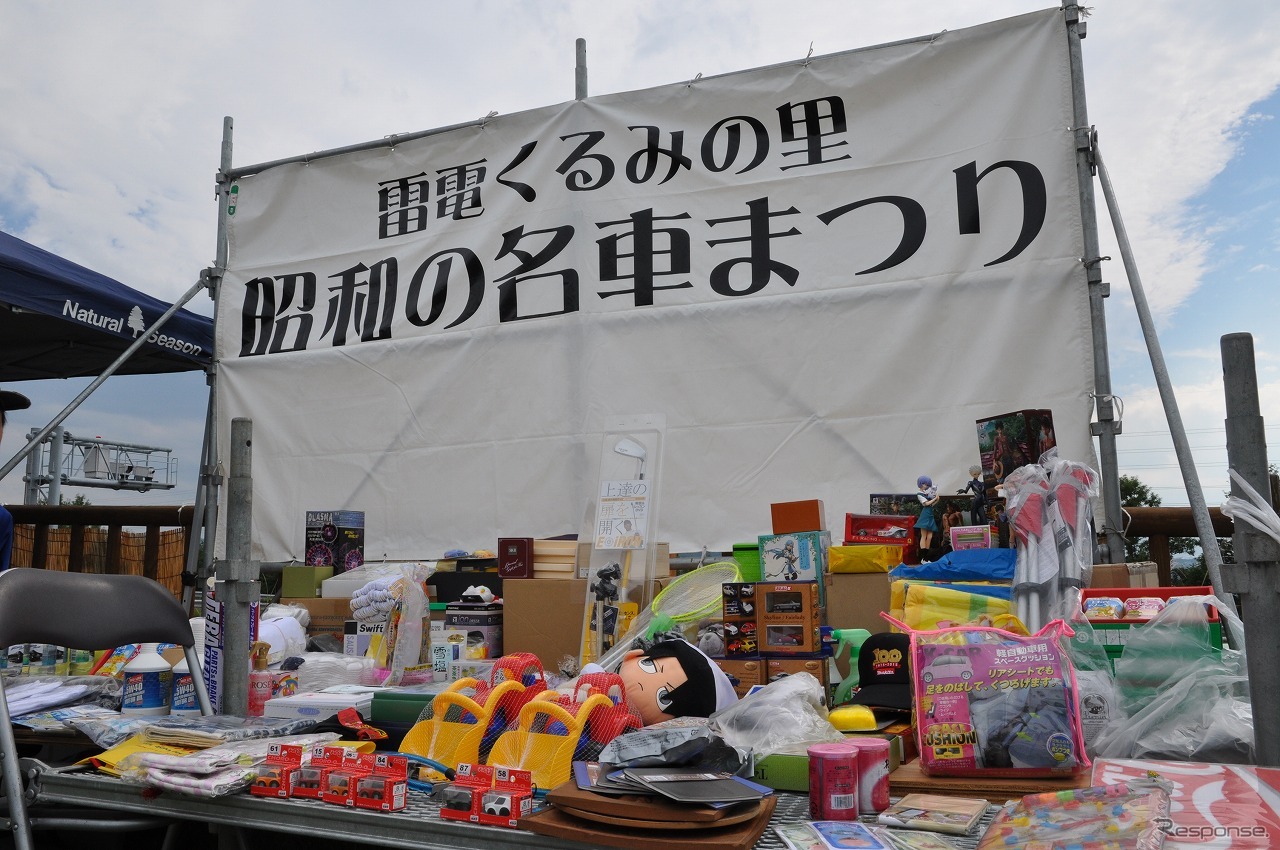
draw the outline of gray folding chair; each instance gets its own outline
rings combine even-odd
[[[30,568],[12,568],[0,573],[0,648],[19,643],[42,643],[86,649],[111,649],[125,644],[147,642],[171,643],[182,646],[195,684],[202,715],[212,714],[187,612],[170,592],[153,580],[141,576],[74,573]],[[0,676],[0,758],[3,775],[0,798],[0,831],[13,833],[16,850],[32,850],[32,829],[115,831],[154,829],[170,822],[149,818],[114,816],[108,811],[51,809],[49,817],[42,814],[33,789],[24,786],[24,779],[34,779],[35,770],[20,762],[4,692],[3,680]]]

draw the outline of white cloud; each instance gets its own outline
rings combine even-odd
[[[59,4],[5,3],[6,49],[0,53],[0,228],[162,298],[175,299],[214,258],[216,228],[213,183],[220,156],[223,116],[235,117],[234,163],[244,165],[477,119],[492,110],[507,113],[570,100],[574,91],[574,40],[586,38],[590,93],[626,91],[802,58],[897,40],[1042,9],[1046,0],[996,0],[982,4],[939,4],[930,0],[743,2],[739,0],[480,2],[356,2],[285,0],[175,6],[158,0],[113,4],[68,0]],[[1098,4],[1083,46],[1090,120],[1096,126],[1151,306],[1163,329],[1205,278],[1216,222],[1203,220],[1191,204],[1234,155],[1249,128],[1266,119],[1250,109],[1280,84],[1280,6],[1263,0],[1198,5],[1148,0]],[[1113,293],[1110,308],[1112,358],[1146,357],[1100,191],[1097,210]],[[1210,383],[1178,390],[1188,419],[1212,416]],[[1156,418],[1151,399],[1136,391],[1128,398],[1128,423]],[[198,296],[193,308],[211,313],[209,299]],[[1259,336],[1259,360],[1274,368]],[[12,475],[0,487],[11,499]]]

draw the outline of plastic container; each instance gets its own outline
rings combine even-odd
[[[859,755],[858,749],[847,742],[810,745],[807,749],[809,764],[809,791],[810,795],[809,814],[811,820],[857,820],[859,815],[858,763]]]
[[[272,697],[273,675],[268,668],[270,645],[262,640],[253,643],[251,655],[253,667],[249,675],[248,687],[249,691],[246,712],[247,717],[260,717],[264,715],[267,701]]]
[[[138,654],[123,667],[122,716],[159,716],[169,715],[173,673],[171,665],[158,653],[158,643],[145,643]]]
[[[186,658],[185,657],[172,667],[172,690],[170,714],[174,716],[183,717],[197,716],[201,714],[194,683]]]
[[[858,749],[858,779],[859,813],[864,815],[883,812],[890,807],[890,742],[886,739],[870,736],[852,738],[847,741]]]

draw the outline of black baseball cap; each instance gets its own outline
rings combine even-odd
[[[890,632],[872,635],[862,644],[858,656],[859,688],[852,696],[850,703],[907,712],[911,711],[913,686],[909,668],[910,638],[907,634]]]
[[[22,394],[16,392],[0,390],[0,410],[6,411],[26,409],[30,407],[31,403],[29,398]]]

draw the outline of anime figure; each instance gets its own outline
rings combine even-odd
[[[915,524],[916,529],[920,530],[920,548],[922,552],[926,552],[932,548],[933,533],[939,530],[939,522],[935,507],[938,503],[940,498],[936,487],[929,476],[921,475],[917,481],[918,492],[917,498],[921,505],[921,513]]]
[[[783,581],[794,581],[798,579],[799,575],[797,568],[799,556],[795,549],[795,540],[787,539],[781,549],[765,549],[766,554],[782,559],[784,563],[782,577]]]
[[[951,529],[955,527],[964,526],[964,520],[963,513],[952,503],[947,503],[944,507],[942,519],[942,540],[941,545],[944,551],[951,551]]]
[[[683,716],[706,717],[735,703],[737,696],[727,675],[701,650],[682,638],[665,638],[657,641],[648,649],[632,649],[625,654],[617,672],[623,681],[627,705],[637,713],[645,726]],[[597,664],[587,664],[582,673],[600,672]]]
[[[969,466],[971,479],[964,487],[956,492],[960,494],[972,491],[971,512],[971,525],[988,525],[987,511],[988,503],[986,492],[986,485],[981,475],[981,467],[977,465]]]

